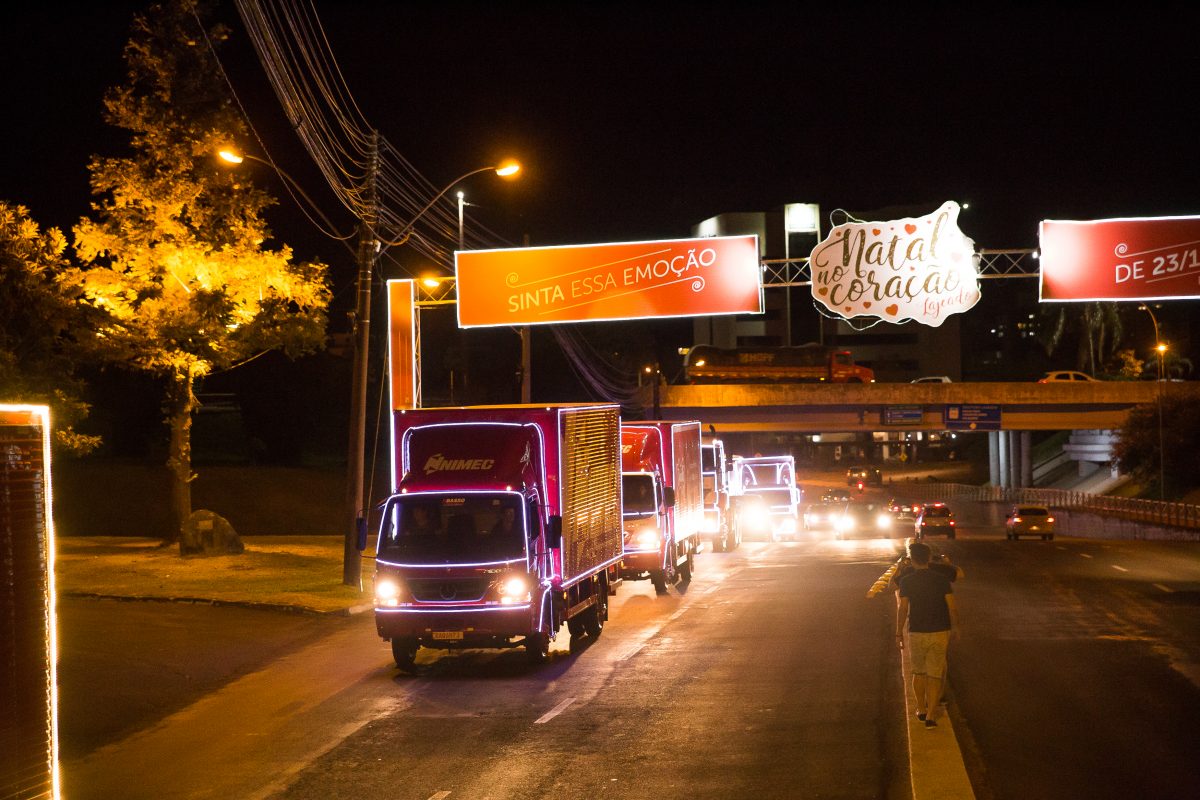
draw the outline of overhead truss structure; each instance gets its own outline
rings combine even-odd
[[[1037,278],[1039,274],[1037,249],[1004,250],[1000,249],[984,249],[979,251],[979,279]],[[771,259],[761,261],[763,288],[768,289],[794,287],[809,287],[811,283],[808,258],[791,259]],[[456,302],[456,284],[453,276],[416,281],[418,306],[429,306],[452,304]]]

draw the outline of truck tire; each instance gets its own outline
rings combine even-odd
[[[650,580],[655,589],[656,593],[664,596],[667,592],[667,586],[666,577],[664,571],[656,569],[650,571]]]
[[[415,668],[415,658],[420,645],[416,638],[395,637],[391,640],[391,644],[394,661],[399,669],[408,672],[413,672]]]
[[[578,615],[567,620],[568,631],[572,639],[583,636],[586,632],[586,628],[584,620],[586,613]]]
[[[549,655],[550,639],[548,634],[539,631],[526,637],[524,645],[528,662],[535,665],[542,664],[548,659]]]
[[[595,641],[602,633],[607,615],[607,587],[601,584],[596,595],[597,603],[581,614],[583,626],[588,636]]]
[[[679,568],[680,582],[685,585],[691,582],[694,570],[694,549],[689,547],[685,561]]]

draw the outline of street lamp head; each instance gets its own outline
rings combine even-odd
[[[244,161],[244,157],[228,149],[221,149],[218,154],[221,159],[232,164],[239,164]]]
[[[502,177],[511,177],[517,174],[521,168],[520,164],[514,160],[507,160],[494,169],[496,174]]]
[[[1156,349],[1160,354],[1167,352],[1168,346],[1164,343],[1157,343]]]

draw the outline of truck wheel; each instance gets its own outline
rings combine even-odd
[[[398,668],[407,672],[413,672],[415,667],[415,659],[419,646],[417,639],[411,638],[395,637],[391,642],[393,657]]]
[[[665,575],[663,570],[650,570],[650,580],[655,589],[657,594],[664,595],[667,593],[667,584]]]
[[[524,643],[527,659],[530,664],[543,664],[548,658],[549,654],[550,640],[548,634],[541,632],[537,632],[527,636]]]
[[[694,570],[694,550],[689,549],[684,564],[679,567],[680,582],[686,585],[691,582]]]
[[[583,636],[586,631],[582,614],[567,620],[567,625],[570,636],[574,638]]]
[[[713,552],[725,552],[728,548],[729,544],[728,539],[728,533],[719,531],[712,541],[712,546]]]
[[[607,590],[602,585],[596,596],[598,602],[581,615],[584,628],[589,637],[594,640],[599,637],[602,632],[607,616]]]

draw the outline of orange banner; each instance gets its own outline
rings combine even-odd
[[[389,355],[392,410],[416,408],[417,400],[417,375],[416,328],[415,285],[413,279],[387,281],[388,301],[388,317]]]
[[[661,241],[459,252],[455,253],[459,325],[463,327],[504,326],[628,319],[747,313],[761,313],[763,308],[757,236],[735,236]]]

